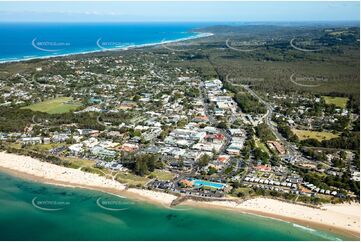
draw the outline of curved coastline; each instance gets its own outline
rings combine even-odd
[[[114,181],[105,178],[95,174],[88,173],[75,169],[63,167],[38,160],[30,157],[0,152],[0,171],[14,176],[41,183],[65,187],[77,188],[93,190],[103,192],[117,196],[124,196],[132,200],[150,203],[160,206],[166,207],[170,207],[173,200],[177,198],[175,195],[155,191],[131,188],[128,190],[124,184],[118,183],[119,185],[113,184]],[[342,210],[339,214],[331,217],[332,213],[337,213],[337,205],[325,205],[326,211],[316,209],[294,204],[287,203],[276,200],[265,198],[255,198],[239,204],[233,200],[225,201],[200,202],[191,200],[187,200],[180,205],[196,208],[224,210],[267,217],[280,220],[291,223],[310,229],[317,229],[349,237],[358,240],[360,236],[359,223],[359,213],[357,222],[348,227],[340,223],[345,223],[348,217],[352,216],[349,211]],[[347,207],[352,210],[360,207],[358,203],[346,206],[342,205],[343,208]],[[282,208],[291,210],[294,215],[281,213]],[[316,220],[317,216],[326,216],[324,223]],[[300,217],[300,210],[308,216]],[[268,205],[268,208],[264,207],[264,203]],[[332,219],[334,221],[327,221]]]
[[[28,58],[11,58],[3,60],[0,59],[0,64],[5,64],[22,62],[34,60],[43,60],[55,58],[73,56],[80,55],[84,55],[94,53],[98,53],[114,51],[125,51],[131,49],[135,49],[154,46],[165,44],[174,43],[191,40],[207,37],[213,36],[214,34],[213,33],[193,32],[191,33],[195,33],[195,35],[187,37],[164,41],[162,39],[161,41],[142,44],[138,44],[119,47],[115,47],[111,48],[103,49],[98,48],[94,50],[74,52],[70,53],[52,55],[40,56],[32,56]]]

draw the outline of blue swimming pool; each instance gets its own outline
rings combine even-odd
[[[204,187],[209,187],[219,189],[223,189],[225,185],[226,184],[212,182],[203,180],[191,179],[192,183],[193,181],[193,186],[197,187],[195,188]]]

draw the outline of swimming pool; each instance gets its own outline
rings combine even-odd
[[[226,184],[212,182],[203,180],[191,179],[191,180],[193,184],[196,188],[203,187],[209,187],[219,189],[223,189],[225,185]]]

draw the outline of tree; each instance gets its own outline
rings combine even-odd
[[[227,129],[228,127],[226,123],[224,122],[219,122],[217,125],[218,128],[223,129]]]
[[[211,175],[217,173],[217,169],[212,166],[211,165],[208,169],[208,175]]]
[[[147,164],[144,160],[140,159],[137,159],[136,162],[135,169],[135,173],[140,176],[144,176],[148,172],[148,168]]]
[[[269,157],[268,153],[263,151],[259,148],[255,148],[254,153],[256,161],[257,160],[262,160],[263,164],[264,163],[268,162],[269,158]]]
[[[159,159],[158,155],[152,154],[141,154],[136,156],[135,160],[134,173],[138,175],[143,176],[149,173],[149,172],[153,172],[156,168],[161,168],[163,165],[163,163],[159,161]]]
[[[210,161],[210,157],[206,154],[203,154],[205,155],[201,155],[203,156],[198,160],[197,165],[200,167],[204,167],[208,165]]]
[[[184,162],[182,158],[180,158],[177,163],[177,165],[179,168],[183,168],[184,166]]]
[[[264,123],[260,123],[256,128],[256,135],[260,138],[262,142],[267,142],[269,140],[275,140],[275,136],[274,135],[267,125]]]

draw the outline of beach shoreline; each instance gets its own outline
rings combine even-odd
[[[54,55],[40,56],[36,56],[28,58],[20,58],[4,60],[4,59],[0,60],[0,65],[3,64],[7,64],[23,62],[35,60],[44,60],[65,57],[82,55],[86,55],[94,53],[110,52],[123,51],[134,49],[150,47],[166,44],[175,43],[197,39],[202,38],[209,37],[214,35],[213,33],[197,32],[193,32],[191,33],[196,33],[196,35],[191,36],[172,40],[149,43],[132,45],[120,47],[108,48],[101,48],[94,50],[84,51],[69,53]]]
[[[332,225],[319,222],[312,219],[307,220],[296,217],[286,216],[273,212],[262,211],[259,207],[247,208],[241,204],[242,205],[238,207],[231,204],[226,204],[231,202],[225,202],[224,204],[220,204],[223,202],[213,201],[215,202],[202,202],[191,200],[187,200],[181,204],[183,205],[205,209],[214,209],[234,212],[238,212],[243,214],[247,214],[254,215],[277,220],[294,224],[296,226],[303,226],[308,229],[318,229],[322,231],[328,232],[345,236],[352,237],[356,240],[360,240],[360,233],[358,228],[358,231],[355,225],[352,229],[349,228],[341,227],[336,224]],[[254,198],[249,201],[262,200],[263,202],[267,202],[271,201],[281,203],[278,205],[284,205],[288,203],[283,202],[269,198]],[[306,211],[313,208],[295,204],[290,204],[290,206],[302,206]],[[316,211],[321,209],[313,209]]]
[[[301,225],[310,228],[318,228],[324,231],[356,238],[360,238],[360,216],[359,212],[360,204],[343,204],[337,205],[327,204],[322,206],[322,209],[318,209],[267,198],[255,198],[239,203],[235,202],[233,198],[228,201],[210,201],[212,202],[187,200],[179,204],[195,208],[214,209],[224,210],[262,216]],[[138,201],[151,203],[160,206],[171,209],[171,202],[178,197],[171,194],[156,191],[133,188],[128,189],[125,185],[98,175],[85,172],[76,169],[64,167],[42,161],[26,156],[19,155],[0,152],[0,171],[21,178],[36,182],[65,187],[78,188],[98,191],[114,195],[124,196],[130,199]]]

